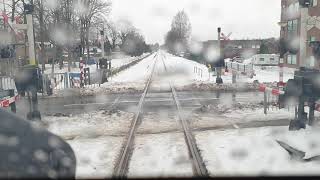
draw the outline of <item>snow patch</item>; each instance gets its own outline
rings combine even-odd
[[[202,156],[207,163],[206,164],[211,176],[245,176],[278,175],[319,175],[320,166],[320,162],[311,162],[307,163],[291,160],[289,154],[275,141],[278,140],[285,142],[294,147],[304,151],[308,154],[320,154],[319,129],[311,129],[293,132],[289,132],[287,127],[266,127],[262,128],[258,128],[234,130],[216,131],[211,131],[196,133],[196,137],[198,145],[202,152]]]

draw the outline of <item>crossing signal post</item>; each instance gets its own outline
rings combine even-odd
[[[223,84],[223,81],[221,76],[222,74],[222,67],[224,66],[221,66],[221,61],[220,63],[222,55],[221,39],[221,29],[219,26],[218,31],[218,47],[219,57],[218,62],[212,64],[214,68],[215,66],[217,74],[216,83],[219,84]]]
[[[320,84],[317,82],[320,78],[320,72],[318,69],[314,69],[305,67],[301,67],[299,70],[295,71],[294,75],[294,79],[290,79],[284,89],[285,93],[279,97],[280,108],[284,106],[287,102],[293,99],[297,102],[298,106],[296,114],[295,119],[290,122],[289,130],[299,130],[306,127],[307,123],[312,126],[314,123],[314,112],[316,108],[316,101],[320,99]],[[306,49],[307,45],[306,41],[307,33],[306,23],[302,23],[301,23],[300,48],[300,60],[306,60]],[[281,55],[289,52],[293,54],[297,54],[297,49],[290,46],[290,42],[293,39],[284,39],[280,41],[281,45]],[[311,5],[311,0],[298,0],[301,8],[301,16],[302,22],[306,19],[308,13],[308,9]],[[313,49],[312,50],[313,55],[318,62],[320,62],[320,41],[309,42],[309,46]],[[309,107],[309,117],[304,108],[305,108],[306,103]]]
[[[290,79],[287,84],[285,88],[285,94],[279,97],[280,106],[282,107],[290,100],[295,99],[298,103],[298,109],[296,113],[296,118],[290,122],[289,130],[298,130],[304,128],[306,128],[306,124],[313,125],[315,120],[314,116],[314,112],[316,108],[316,101],[320,99],[320,84],[317,82],[320,78],[320,71],[316,69],[311,69],[302,67],[297,71],[295,71],[294,75],[294,79]],[[315,41],[308,44],[312,47],[314,56],[319,63],[320,61],[320,41]],[[306,103],[309,107],[309,118],[307,114],[304,109]]]
[[[218,59],[215,59],[217,60],[211,63],[210,62],[211,67],[216,69],[217,76],[216,81],[217,84],[223,84],[222,73],[222,68],[226,67],[225,66],[224,56],[224,52],[223,43],[221,42],[229,40],[231,33],[227,36],[225,36],[222,32],[220,26],[218,29]]]
[[[40,69],[36,60],[35,51],[34,35],[33,24],[33,5],[29,4],[24,4],[24,11],[27,17],[27,24],[16,24],[12,25],[12,29],[26,30],[28,35],[29,57],[29,64],[22,67],[18,71],[15,76],[15,81],[18,92],[20,95],[24,96],[27,94],[29,102],[30,111],[27,116],[27,119],[32,120],[41,120],[41,115],[38,109],[38,101],[37,92],[41,90],[41,74]]]
[[[100,36],[101,40],[101,49],[102,55],[101,53],[103,59],[105,55],[104,46],[105,39],[104,38],[104,31],[102,31],[104,30],[100,31],[100,34],[101,38]]]
[[[99,60],[99,65],[100,71],[99,71],[101,75],[101,84],[106,83],[104,82],[108,82],[108,78],[111,74],[111,60],[109,60],[106,58],[102,58],[100,59]]]

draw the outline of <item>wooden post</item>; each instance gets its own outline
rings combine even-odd
[[[267,93],[268,92],[264,91],[264,114],[267,115]]]
[[[11,104],[10,105],[11,111],[14,113],[16,113],[16,102],[15,101]],[[15,97],[15,93],[13,89],[8,91],[10,92],[9,93],[10,97]]]
[[[237,72],[236,71],[232,69],[232,83],[235,84],[236,82],[236,74]]]

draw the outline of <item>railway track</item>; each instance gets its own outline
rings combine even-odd
[[[205,164],[202,158],[194,137],[192,132],[189,127],[188,123],[181,112],[181,105],[179,100],[177,96],[177,94],[172,82],[170,80],[169,83],[172,92],[172,96],[176,105],[180,122],[182,126],[184,135],[185,136],[185,140],[188,147],[190,157],[192,162],[194,175],[198,177],[206,177],[208,176],[208,172],[206,168]],[[165,70],[168,74],[168,70],[164,61],[164,57],[163,55],[161,59]]]
[[[117,164],[116,162],[115,170],[113,176],[116,178],[125,178],[127,173],[129,164],[130,158],[131,157],[134,143],[135,133],[139,124],[143,107],[143,105],[151,83],[157,60],[155,60],[155,61],[152,68],[151,73],[148,79],[142,95],[139,102],[138,109],[138,110],[130,126],[130,129],[121,152],[120,153],[120,159],[119,157]],[[155,59],[158,55],[158,52],[154,57]]]
[[[165,56],[162,55],[160,51],[154,56],[155,60],[153,65],[152,70],[147,82],[143,93],[140,99],[137,112],[131,124],[129,132],[127,137],[125,141],[121,152],[115,167],[113,177],[118,178],[126,178],[127,173],[131,156],[134,148],[134,144],[135,134],[139,125],[141,121],[141,116],[146,96],[147,96],[154,72],[157,63],[161,58],[166,74],[168,71],[164,61]],[[172,97],[176,106],[179,119],[179,123],[181,125],[187,146],[193,169],[193,173],[195,177],[208,177],[208,172],[205,166],[205,164],[202,158],[194,137],[189,127],[188,123],[183,116],[181,112],[181,105],[178,99],[176,91],[171,81],[169,81]]]

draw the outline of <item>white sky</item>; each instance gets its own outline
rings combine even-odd
[[[280,22],[281,4],[281,0],[112,0],[113,6],[111,17],[113,20],[124,19],[130,20],[142,33],[145,37],[147,43],[152,43],[159,42],[161,45],[164,41],[164,36],[169,30],[173,16],[180,10],[185,10],[188,15],[192,25],[192,37],[200,41],[217,39],[217,27],[220,26],[225,34],[232,32],[231,39],[256,38],[280,37],[280,29],[276,22]]]

